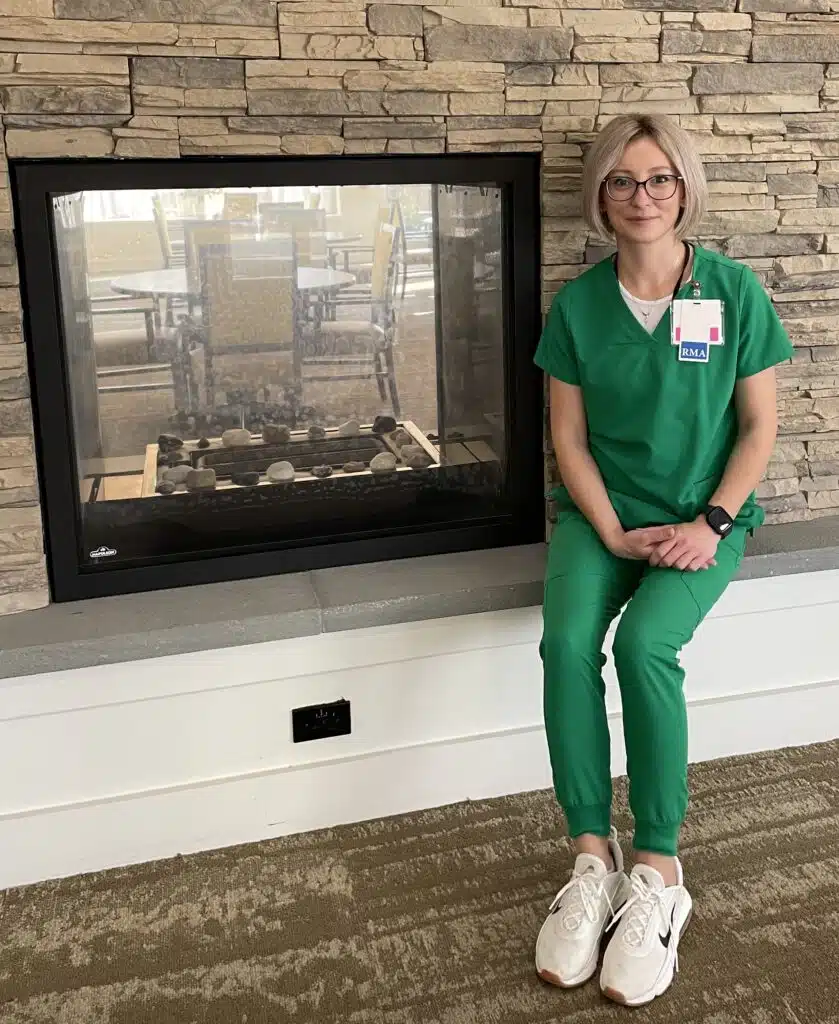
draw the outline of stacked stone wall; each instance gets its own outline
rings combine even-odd
[[[600,254],[579,218],[580,169],[584,150],[599,125],[621,111],[653,111],[671,114],[691,133],[707,165],[712,204],[699,236],[704,243],[753,266],[772,295],[796,345],[795,361],[779,370],[780,442],[759,494],[772,522],[788,522],[839,513],[839,0],[448,0],[378,3],[344,0],[0,0],[0,613],[40,606],[47,595],[7,157],[176,158],[200,155],[266,155],[534,151],[543,154],[543,301]]]

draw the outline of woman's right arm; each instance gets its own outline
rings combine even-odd
[[[553,445],[562,482],[577,507],[594,528],[607,548],[621,558],[648,559],[655,544],[672,537],[674,530],[670,527],[656,527],[625,532],[612,505],[600,472],[589,448],[586,418],[581,388],[550,377],[550,420]]]
[[[589,449],[586,417],[581,388],[550,377],[550,413],[551,433],[556,459],[562,482],[577,507],[596,530],[604,544],[611,550],[624,532],[610,500],[599,470]]]

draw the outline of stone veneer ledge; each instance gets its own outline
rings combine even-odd
[[[588,239],[578,208],[582,155],[596,128],[622,110],[673,114],[693,136],[707,164],[712,206],[700,233],[702,243],[752,265],[769,290],[796,346],[795,360],[779,369],[780,441],[759,493],[771,523],[793,523],[839,514],[839,17],[831,0],[447,0],[375,3],[356,0],[188,0],[2,0],[0,10],[0,614],[33,609],[48,601],[7,164],[7,157],[110,157],[175,159],[183,155],[266,155],[539,151],[543,160],[543,305],[558,287],[604,253]],[[546,475],[555,472],[547,440]]]

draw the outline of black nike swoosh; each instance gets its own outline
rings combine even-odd
[[[675,905],[671,912],[671,922],[666,935],[661,935],[659,932],[659,938],[661,943],[665,949],[669,947],[672,935],[672,926],[675,910]]]

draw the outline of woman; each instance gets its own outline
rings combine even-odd
[[[583,189],[585,219],[593,231],[616,244],[617,252],[563,287],[556,296],[535,359],[550,378],[551,431],[563,485],[555,491],[559,517],[550,545],[544,597],[543,661],[545,718],[555,789],[578,853],[570,882],[558,894],[537,940],[536,963],[541,978],[565,988],[581,984],[595,973],[603,934],[610,931],[599,980],[603,994],[624,1005],[644,1005],[668,989],[677,968],[677,947],[693,909],[676,848],[687,805],[687,719],[679,652],[730,582],[743,556],[746,536],[764,521],[753,494],[772,452],[777,430],[774,366],[792,356],[790,341],[752,270],[687,241],[702,217],[707,190],[701,162],[686,133],[664,116],[624,116],[612,121],[599,135],[587,155]],[[635,821],[634,866],[628,878],[611,820],[610,742],[604,698],[602,649],[608,626],[626,604],[612,647],[622,698],[630,803]]]

